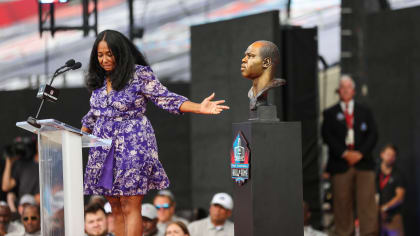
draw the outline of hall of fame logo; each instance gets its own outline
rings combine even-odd
[[[230,154],[231,158],[231,175],[232,177],[238,185],[244,185],[245,181],[249,179],[250,162],[250,151],[248,147],[248,144],[241,131],[239,131],[234,140]]]

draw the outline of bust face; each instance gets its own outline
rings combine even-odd
[[[245,56],[242,60],[241,69],[241,73],[243,77],[247,78],[252,80],[261,76],[264,70],[263,65],[263,59],[260,54],[260,49],[262,46],[262,44],[257,42],[250,45],[245,52]]]

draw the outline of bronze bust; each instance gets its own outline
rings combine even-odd
[[[248,93],[248,96],[250,100],[250,110],[252,111],[257,110],[257,107],[270,105],[267,102],[267,95],[269,89],[285,84],[285,80],[276,78],[274,78],[277,67],[280,61],[280,55],[278,47],[273,42],[261,40],[253,43],[248,47],[242,60],[241,71],[242,76],[251,80],[254,83]]]

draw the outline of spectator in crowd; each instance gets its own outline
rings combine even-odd
[[[165,236],[190,236],[187,226],[182,222],[180,221],[174,221],[168,225],[166,229]]]
[[[226,193],[216,193],[212,199],[209,211],[209,217],[191,223],[188,228],[192,236],[211,236],[215,235],[226,236],[234,236],[234,224],[227,219],[231,216],[233,208],[233,201],[230,195]]]
[[[94,204],[88,204],[85,208],[85,232],[87,236],[112,236],[112,234],[108,233],[108,230],[105,211],[101,205],[96,203],[92,203]]]
[[[14,147],[11,152],[7,152],[4,171],[3,170],[2,186],[2,190],[6,192],[10,191],[16,187],[17,187],[17,197],[19,198],[26,194],[30,194],[34,196],[39,204],[39,173],[38,154],[36,150],[36,141],[28,137],[24,138],[19,137],[15,140]]]
[[[354,220],[354,203],[356,203],[357,214],[360,224],[360,236],[377,235],[378,231],[377,222],[377,210],[375,202],[375,183],[374,160],[371,153],[377,141],[377,132],[376,125],[371,112],[368,108],[354,101],[355,89],[355,84],[352,78],[348,76],[343,76],[340,81],[338,91],[340,102],[324,111],[323,115],[324,119],[322,126],[322,136],[329,149],[329,156],[327,166],[327,172],[331,173],[333,192],[333,208],[336,231],[336,235],[341,236],[353,235],[355,229]]]
[[[11,212],[9,207],[6,202],[2,201],[0,203],[0,236],[5,236],[6,234],[13,233],[23,233],[24,229],[22,225],[17,222],[11,222]]]
[[[37,203],[34,196],[29,194],[25,194],[20,198],[18,208],[19,215],[22,216],[24,208],[27,206],[32,205],[37,205]]]
[[[168,224],[173,221],[180,221],[184,223],[184,224],[188,224],[188,221],[186,219],[179,217],[175,215],[176,204],[174,195],[168,190],[162,190],[157,193],[157,194],[154,199],[153,202],[158,212],[157,213],[158,221],[158,225],[157,225],[160,232],[165,232]]]
[[[41,236],[41,226],[40,211],[39,206],[35,205],[26,205],[23,209],[22,215],[21,216],[21,220],[23,224],[24,228],[24,232],[19,232],[9,233],[5,235],[7,236]]]
[[[15,193],[11,192],[9,192],[7,196],[8,204],[12,214],[11,220],[20,220],[23,212],[24,207],[28,205],[37,205],[37,203],[34,197],[35,196],[29,195],[31,194],[26,194],[21,197],[19,201],[19,206],[18,204],[17,210],[15,205],[16,197]]]
[[[404,236],[403,221],[401,211],[401,206],[404,200],[405,190],[402,178],[399,172],[395,169],[394,164],[398,154],[397,148],[394,145],[390,144],[384,147],[380,153],[381,161],[380,170],[377,176],[377,188],[379,195],[379,201],[381,225],[381,235],[386,236],[390,235],[395,236]]]
[[[314,229],[310,224],[311,213],[310,210],[309,205],[305,202],[303,202],[304,216],[304,236],[326,236],[328,235],[320,231]]]
[[[143,236],[163,236],[164,232],[159,231],[157,227],[157,221],[158,223],[157,214],[157,210],[156,208],[153,204],[147,203],[143,204],[142,203],[142,208],[141,215],[142,213],[143,232]]]

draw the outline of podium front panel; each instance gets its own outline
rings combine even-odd
[[[41,202],[41,228],[43,236],[63,236],[65,231],[64,218],[64,195],[63,172],[63,162],[61,138],[61,131],[46,131],[38,133],[38,145],[39,155]]]

